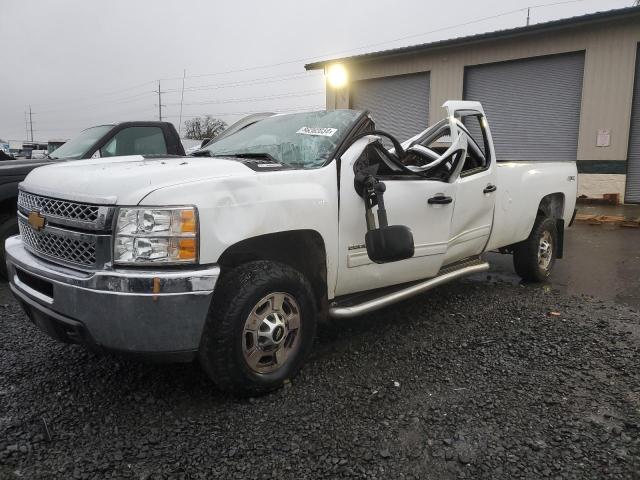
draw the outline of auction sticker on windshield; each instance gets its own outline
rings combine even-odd
[[[295,133],[307,135],[324,136],[331,137],[337,132],[337,128],[313,127],[302,127]]]

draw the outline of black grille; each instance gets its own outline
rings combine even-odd
[[[83,240],[69,236],[61,235],[48,231],[37,231],[23,221],[19,221],[19,228],[22,239],[25,244],[34,251],[43,255],[68,262],[84,266],[94,266],[96,262],[96,241],[89,239]]]
[[[53,284],[50,282],[39,278],[26,272],[21,269],[16,267],[15,269],[19,280],[31,288],[51,298],[54,296],[53,291]]]
[[[18,200],[18,205],[28,211],[35,210],[43,214],[71,220],[94,223],[98,220],[99,210],[98,206],[79,203],[56,199],[35,195],[20,190]]]

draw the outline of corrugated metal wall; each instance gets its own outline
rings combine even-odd
[[[571,53],[469,67],[465,71],[463,97],[468,100],[481,101],[492,131],[498,161],[523,160],[556,160],[575,161],[577,156],[584,63],[584,52]]]
[[[402,142],[414,135],[427,128],[429,120],[429,108],[430,84],[429,73],[422,73],[388,77],[354,82],[351,87],[351,108],[370,111],[377,129],[390,133]]]
[[[640,44],[637,50],[636,63],[635,84],[630,127],[626,185],[625,203],[640,203]]]

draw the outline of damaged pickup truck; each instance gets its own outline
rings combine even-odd
[[[312,346],[318,320],[324,317],[345,318],[371,312],[442,284],[489,268],[481,254],[494,249],[513,254],[516,271],[526,280],[541,281],[548,277],[557,258],[562,258],[564,230],[574,212],[576,192],[576,165],[568,162],[496,162],[490,129],[479,102],[449,101],[446,118],[404,143],[379,130],[365,111],[342,110],[276,115],[260,121],[200,150],[197,158],[130,156],[63,163],[36,169],[21,183],[18,205],[20,235],[7,239],[6,250],[11,289],[35,324],[60,341],[86,344],[94,348],[177,361],[198,360],[212,380],[222,389],[240,395],[259,394],[276,388],[299,371]]]

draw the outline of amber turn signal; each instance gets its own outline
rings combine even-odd
[[[184,238],[178,240],[178,258],[181,260],[196,260],[196,238]]]
[[[181,233],[191,233],[196,234],[197,230],[195,211],[190,209],[180,210],[181,228]]]

